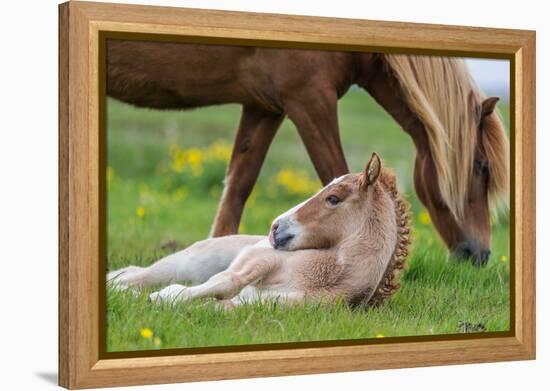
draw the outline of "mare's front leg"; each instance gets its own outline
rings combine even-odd
[[[269,275],[272,271],[276,269],[280,261],[280,256],[276,250],[269,248],[256,248],[252,247],[242,251],[228,269],[215,275],[203,284],[191,287],[187,287],[178,284],[174,284],[150,295],[151,300],[155,302],[167,301],[170,302],[183,302],[201,298],[211,297],[220,300],[228,300],[238,295],[241,290],[247,286],[257,282]]]
[[[298,94],[289,98],[287,105],[288,115],[295,125],[304,143],[318,175],[324,185],[328,184],[334,178],[349,173],[340,139],[337,112],[337,96],[335,90],[328,88],[315,89],[311,88],[302,91]]]
[[[284,117],[284,114],[276,114],[249,107],[243,106],[241,118],[233,148],[231,159],[226,174],[224,190],[211,231],[211,237],[223,236],[237,233],[244,205],[253,188],[270,145]]]

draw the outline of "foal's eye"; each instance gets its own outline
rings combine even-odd
[[[341,199],[334,195],[331,195],[327,197],[326,200],[327,203],[332,206],[336,205],[341,202]]]

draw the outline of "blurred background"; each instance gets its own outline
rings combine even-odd
[[[509,102],[510,82],[510,62],[506,60],[476,59],[465,59],[465,62],[473,78],[483,91],[489,96],[498,96],[502,101],[507,103]]]
[[[146,294],[137,298],[109,290],[107,308],[108,330],[107,342],[109,351],[119,351],[177,347],[214,346],[255,343],[362,338],[378,336],[420,335],[509,330],[509,222],[507,211],[492,222],[492,254],[488,266],[480,270],[467,263],[448,262],[448,253],[432,225],[429,214],[419,202],[413,188],[413,167],[415,151],[409,136],[361,89],[352,87],[339,103],[339,120],[343,145],[350,168],[354,173],[362,170],[373,151],[379,152],[385,165],[397,171],[399,185],[412,206],[413,242],[407,268],[402,277],[402,288],[387,304],[376,310],[354,312],[340,306],[324,307],[315,306],[285,311],[253,306],[229,315],[206,309],[200,303],[193,307],[186,304],[175,311],[170,307],[160,309],[149,305]],[[107,105],[108,164],[107,172],[108,204],[108,269],[114,270],[130,265],[147,266],[164,256],[208,237],[222,191],[224,175],[230,156],[240,113],[239,105],[216,106],[186,111],[159,111],[137,108],[109,99]],[[289,120],[285,120],[269,151],[259,179],[246,205],[239,232],[266,235],[274,218],[312,195],[321,185],[294,126]],[[503,99],[498,103],[504,118],[508,124],[508,69],[506,63],[488,60],[467,60],[473,76],[486,94],[497,94]]]
[[[108,159],[108,246],[110,267],[132,263],[148,264],[156,257],[168,251],[183,247],[208,236],[222,190],[222,184],[240,114],[240,107],[236,105],[215,106],[186,111],[159,111],[136,108],[108,98],[107,107]],[[400,187],[406,194],[413,207],[415,230],[415,247],[425,245],[442,247],[427,213],[419,203],[413,190],[412,177],[415,150],[408,136],[362,89],[353,88],[340,100],[339,111],[341,135],[346,156],[351,170],[356,172],[362,170],[372,152],[379,153],[385,165],[397,171]],[[279,131],[269,151],[259,179],[247,204],[240,229],[241,233],[266,234],[274,217],[308,197],[320,187],[316,174],[293,124],[287,119]],[[509,61],[465,59],[475,80],[487,94],[501,97],[499,108],[508,125]],[[508,256],[508,218],[505,214],[494,223],[496,256]]]

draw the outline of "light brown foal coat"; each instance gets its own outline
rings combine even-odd
[[[288,303],[303,301],[307,298],[332,301],[342,298],[351,305],[364,304],[377,305],[397,290],[399,273],[407,260],[410,234],[408,205],[397,191],[396,179],[394,173],[381,169],[380,159],[374,155],[364,173],[346,175],[333,181],[311,198],[275,219],[269,237],[238,235],[209,239],[164,259],[145,269],[126,269],[108,274],[108,280],[116,284],[139,287],[184,280],[194,280],[198,285],[188,287],[175,283],[151,295],[153,301],[184,301],[213,296],[229,306],[263,298],[276,298]],[[197,269],[206,270],[221,256],[228,256],[230,261],[226,269],[212,275],[205,281],[192,275]],[[280,238],[292,238],[281,242]]]

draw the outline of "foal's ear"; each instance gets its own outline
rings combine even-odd
[[[491,114],[494,110],[499,99],[498,97],[489,97],[482,102],[481,107],[481,116],[483,117]]]
[[[382,166],[381,161],[379,157],[376,153],[373,153],[371,158],[367,164],[364,173],[364,177],[362,183],[362,188],[365,189],[370,185],[374,184],[378,178],[380,174]]]

